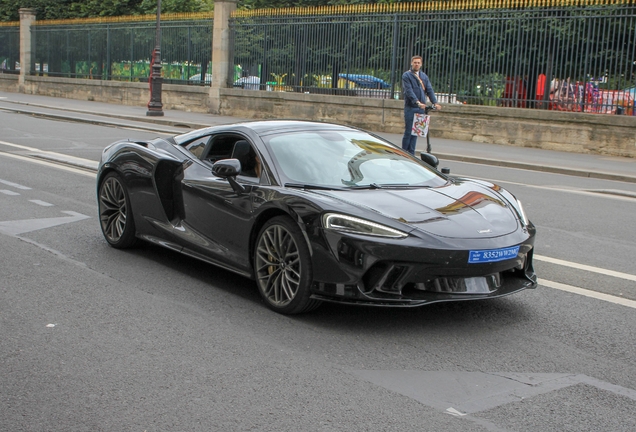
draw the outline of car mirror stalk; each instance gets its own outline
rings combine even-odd
[[[240,184],[235,180],[235,177],[227,177],[227,179],[230,184],[235,192],[240,195],[246,192],[246,188]]]

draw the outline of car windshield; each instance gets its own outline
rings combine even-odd
[[[315,131],[287,133],[266,137],[265,141],[274,157],[281,173],[290,184],[340,188],[366,187],[371,188],[392,187],[437,186],[445,184],[446,180],[433,170],[406,152],[362,131],[321,130]]]

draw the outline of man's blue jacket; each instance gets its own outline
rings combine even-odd
[[[425,73],[418,71],[419,76],[427,91],[425,92],[413,71],[409,70],[404,73],[402,77],[402,86],[405,104],[405,108],[417,108],[417,102],[426,103],[426,94],[433,104],[437,104],[437,99],[429,79]]]

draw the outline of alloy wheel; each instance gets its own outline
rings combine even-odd
[[[292,234],[283,226],[276,224],[269,227],[262,233],[258,241],[255,264],[258,283],[264,297],[275,307],[283,307],[289,304],[297,295],[301,281],[302,265],[297,244]]]
[[[112,176],[105,179],[100,189],[99,200],[100,219],[102,230],[105,236],[110,243],[116,243],[120,241],[126,228],[128,208],[126,201],[126,194],[124,188],[121,183],[116,177]]]

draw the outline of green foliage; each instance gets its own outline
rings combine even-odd
[[[69,8],[72,3],[72,0],[0,0],[0,21],[19,21],[19,8],[33,8],[37,10],[39,16],[46,17],[49,19],[66,18],[69,13]]]
[[[0,21],[19,21],[19,8],[34,8],[37,12],[37,20],[98,17],[135,15],[156,13],[157,5],[157,0],[14,0],[0,0]],[[162,0],[161,5],[162,13],[195,12],[213,10],[213,0]]]
[[[208,4],[203,0],[161,0],[161,13],[197,12],[208,10]],[[155,14],[157,7],[157,0],[142,0],[140,6],[140,10],[142,14]]]
[[[88,0],[80,2],[73,2],[70,6],[70,13],[74,15],[68,18],[83,17],[93,17],[112,16],[133,15],[139,13],[140,5],[143,2],[140,0]],[[39,13],[38,14],[38,19],[42,19]]]
[[[332,5],[341,5],[372,4],[379,3],[387,4],[414,1],[412,0],[239,0],[238,7],[242,9],[280,8],[293,7],[306,7]]]
[[[37,20],[43,20],[77,18],[156,14],[157,0],[0,0],[0,21],[19,21],[19,8],[33,8],[37,10]],[[277,8],[306,6],[381,3],[397,3],[403,0],[239,0],[238,7],[242,9]],[[213,10],[214,0],[162,0],[161,8],[163,13],[196,12]]]

